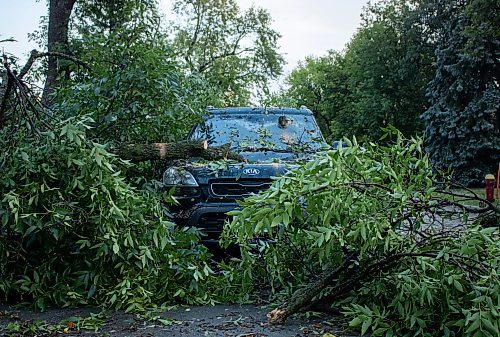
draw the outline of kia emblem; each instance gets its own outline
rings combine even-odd
[[[243,170],[243,174],[245,175],[249,175],[251,176],[260,174],[260,170],[256,168],[247,168]]]

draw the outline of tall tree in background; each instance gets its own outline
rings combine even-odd
[[[349,92],[348,83],[349,78],[345,68],[344,55],[330,51],[328,55],[321,57],[308,57],[302,62],[300,62],[298,67],[291,72],[287,79],[287,83],[290,87],[283,96],[295,98],[298,105],[305,105],[313,112],[324,135],[337,137],[341,135],[341,112],[348,103]]]
[[[351,123],[358,137],[365,134],[375,141],[382,135],[381,127],[393,125],[408,137],[420,133],[422,129],[420,117],[427,107],[426,88],[432,76],[433,49],[428,47],[428,33],[423,26],[414,24],[416,7],[414,1],[402,0],[387,0],[370,6],[364,16],[364,25],[348,46],[345,56],[346,66],[349,70],[349,86],[351,94],[348,105],[344,112],[342,125],[348,129]]]
[[[271,28],[272,19],[266,10],[253,7],[242,13],[235,0],[176,0],[173,7],[177,20],[173,27],[174,45],[179,56],[185,63],[190,73],[202,73],[212,86],[218,88],[224,96],[225,103],[229,105],[245,105],[249,103],[252,92],[266,92],[269,81],[282,73],[283,57],[277,52],[277,44],[280,34]]]
[[[429,31],[416,20],[418,12],[414,1],[402,0],[387,0],[368,7],[363,16],[363,25],[342,53],[334,53],[315,59],[308,59],[291,73],[288,79],[290,95],[296,95],[299,104],[310,106],[319,117],[321,129],[332,138],[355,135],[361,139],[378,140],[382,134],[381,128],[391,124],[401,130],[407,137],[421,132],[423,126],[419,116],[427,109],[426,87],[432,76],[433,48]]]
[[[119,2],[108,0],[93,0],[76,4],[74,19],[71,24],[70,46],[75,55],[92,68],[92,72],[81,72],[73,74],[71,83],[58,90],[58,98],[59,110],[68,116],[85,115],[92,117],[95,123],[89,133],[95,140],[103,143],[116,142],[154,142],[173,141],[184,137],[207,103],[216,104],[217,99],[203,78],[195,75],[187,75],[182,71],[183,67],[176,59],[171,44],[161,26],[161,16],[158,10],[156,0],[124,0]]]
[[[62,53],[66,54],[69,52],[68,35],[70,17],[76,0],[49,0],[49,17],[47,37],[47,51],[50,53]],[[67,65],[63,60],[60,64],[61,59],[54,55],[50,55],[48,58],[46,80],[43,92],[42,98],[45,103],[49,103],[49,96],[53,93],[54,89],[58,86],[61,76],[68,77],[69,75],[69,71]]]
[[[425,132],[428,151],[433,161],[438,167],[455,169],[458,178],[467,183],[473,183],[482,180],[485,174],[494,171],[500,159],[500,101],[499,78],[500,36],[499,31],[500,23],[499,2],[495,0],[481,0],[459,1],[442,0],[430,4],[427,8],[430,17],[434,17],[433,24],[437,25],[439,40],[435,78],[430,84],[428,92],[432,105],[423,115],[426,125]]]

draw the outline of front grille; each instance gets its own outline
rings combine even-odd
[[[197,227],[201,228],[203,233],[206,235],[205,239],[219,239],[219,236],[223,229],[224,221],[229,217],[225,213],[221,212],[215,212],[211,213],[206,213],[201,216],[197,225]]]
[[[219,212],[216,212],[212,213],[206,213],[201,216],[199,220],[198,226],[200,227],[207,228],[217,228],[222,229],[225,220],[226,220],[227,216],[225,213]]]
[[[210,190],[213,195],[219,197],[226,197],[235,198],[248,196],[252,194],[256,194],[266,189],[271,185],[271,181],[261,181],[263,180],[253,181],[249,180],[243,181],[222,181],[212,182],[210,185]]]

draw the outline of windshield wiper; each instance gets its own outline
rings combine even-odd
[[[233,149],[239,152],[262,152],[266,151],[280,153],[294,153],[292,154],[301,153],[312,153],[315,151],[307,150],[299,150],[299,151],[292,149],[282,149],[278,148],[262,147],[246,147],[242,148],[237,148]]]

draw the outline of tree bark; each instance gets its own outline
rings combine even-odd
[[[50,0],[49,5],[49,15],[48,34],[47,49],[49,53],[60,53],[69,54],[68,33],[68,28],[70,16],[76,0]],[[42,96],[42,100],[46,105],[50,104],[50,96],[53,92],[60,82],[60,77],[64,71],[67,79],[69,76],[69,70],[67,66],[58,66],[58,56],[51,55],[48,59],[48,66],[46,76],[46,80]]]
[[[354,254],[352,253],[347,256],[342,264],[338,267],[334,269],[328,269],[319,277],[317,281],[311,283],[307,286],[297,292],[289,303],[285,303],[267,314],[268,322],[271,324],[283,324],[289,316],[295,313],[301,309],[310,305],[312,300],[316,296],[327,286],[334,280],[336,279],[347,269]]]
[[[5,113],[7,106],[7,104],[10,93],[12,86],[12,81],[7,71],[7,70],[3,71],[0,71],[0,75],[2,79],[2,82],[0,86],[0,129],[3,127],[5,119]]]
[[[226,144],[221,146],[215,147],[210,147],[204,150],[197,154],[202,158],[210,160],[211,159],[217,160],[218,159],[234,160],[242,162],[246,161],[242,156],[236,153],[231,151],[230,144]]]
[[[230,151],[230,149],[227,145],[218,147],[214,147],[208,148],[207,140],[196,140],[192,141],[184,141],[173,143],[130,144],[122,145],[113,150],[120,158],[137,162],[151,160],[162,160],[185,159],[196,157],[212,160],[225,159],[231,159],[240,161],[244,161],[244,158],[237,154]]]

